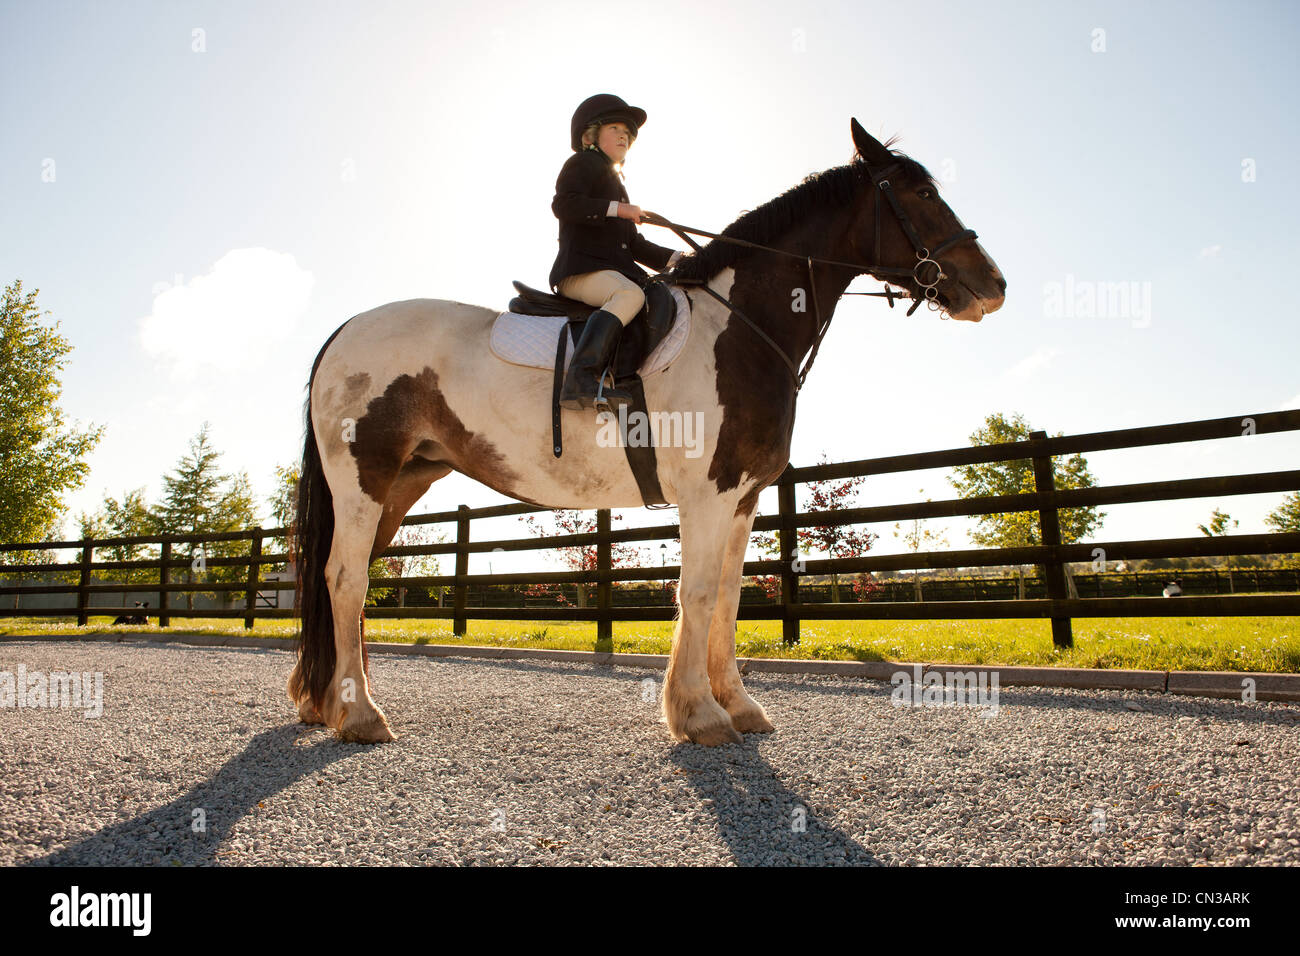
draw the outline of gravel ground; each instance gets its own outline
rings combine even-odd
[[[103,716],[86,720],[79,709],[0,709],[0,864],[688,864],[1300,864],[1300,705],[1184,698],[1136,692],[1003,688],[993,718],[974,708],[896,708],[885,683],[817,676],[749,676],[747,685],[777,726],[777,733],[714,749],[672,743],[659,714],[660,671],[562,663],[371,656],[372,682],[399,740],[380,746],[341,744],[323,729],[300,726],[283,690],[293,659],[284,651],[96,643],[0,643],[0,672],[103,671]]]

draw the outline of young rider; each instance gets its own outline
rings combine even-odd
[[[682,254],[642,238],[635,225],[641,221],[642,210],[631,203],[621,181],[621,165],[646,118],[646,113],[611,94],[600,94],[584,100],[571,119],[571,146],[574,152],[559,173],[552,209],[559,222],[559,249],[548,280],[555,292],[599,308],[587,320],[562,385],[560,406],[573,409],[592,408],[602,374],[610,362],[624,326],[640,313],[645,302],[643,286],[649,275],[635,263],[642,262],[661,272],[671,268]],[[631,401],[628,393],[606,387],[603,394],[613,407]]]

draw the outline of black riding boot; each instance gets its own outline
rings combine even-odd
[[[601,378],[611,361],[624,326],[617,316],[603,309],[593,312],[587,320],[582,334],[577,344],[561,389],[560,406],[569,409],[593,408]],[[615,410],[621,405],[630,404],[632,400],[630,393],[610,387],[611,373],[601,395],[602,403]]]

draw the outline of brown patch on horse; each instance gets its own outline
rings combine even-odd
[[[742,499],[736,514],[754,511],[760,491],[779,477],[787,465],[795,414],[795,392],[792,378],[781,359],[742,320],[732,317],[714,344],[717,395],[723,416],[716,448],[707,474],[721,493],[740,487],[743,481],[758,480]],[[755,287],[749,268],[738,267],[730,298],[745,314],[771,329],[776,323],[765,323],[759,317],[768,296],[765,283]],[[797,347],[788,330],[773,336],[791,355]],[[771,383],[763,388],[755,388],[755,382]],[[771,299],[789,301],[788,294]]]
[[[348,446],[357,463],[359,484],[366,495],[379,504],[386,503],[393,484],[413,450],[433,435],[446,452],[446,462],[454,468],[506,494],[518,478],[491,442],[465,428],[440,391],[437,372],[427,367],[415,376],[404,374],[393,380],[381,395],[371,399],[363,416],[357,420],[354,440]]]
[[[354,403],[360,400],[361,396],[369,389],[371,380],[370,375],[364,372],[359,372],[347,377],[344,381],[344,401],[348,403]]]
[[[744,494],[740,511],[756,509],[758,493],[779,478],[788,463],[797,392],[787,363],[744,322],[733,314],[714,345],[718,400],[724,415],[708,475],[721,493],[739,487],[747,476],[757,483]],[[815,273],[816,290],[811,289],[809,269],[805,262],[767,253],[754,253],[737,263],[728,296],[734,306],[761,327],[797,367],[814,342],[817,316],[812,306],[816,301],[822,322],[828,321],[854,274],[849,267],[818,266]],[[854,253],[842,242],[827,244],[827,234],[839,234],[824,218],[814,217],[792,229],[781,238],[795,249],[812,250],[832,260],[847,261]],[[805,308],[796,311],[794,303],[802,299]]]
[[[770,481],[766,483],[758,483],[748,492],[741,498],[733,515],[738,518],[747,517],[753,514],[757,507],[759,495],[763,489]]]

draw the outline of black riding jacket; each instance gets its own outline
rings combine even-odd
[[[569,157],[558,176],[552,209],[559,222],[558,252],[549,276],[552,290],[563,278],[595,271],[615,270],[643,286],[649,275],[635,263],[641,262],[663,272],[673,251],[643,238],[632,221],[608,215],[611,200],[631,203],[612,160],[600,149],[585,149]]]

